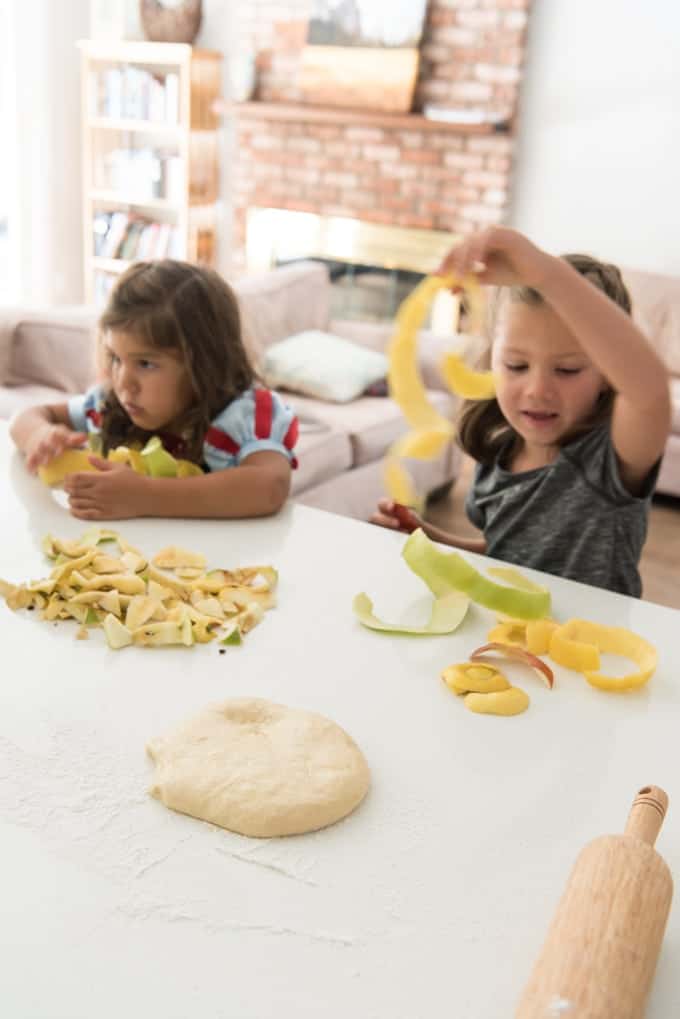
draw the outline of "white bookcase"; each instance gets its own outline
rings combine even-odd
[[[83,217],[85,292],[87,302],[102,303],[117,275],[134,261],[171,257],[212,265],[216,255],[216,222],[219,191],[218,143],[219,117],[215,104],[221,89],[221,54],[183,44],[81,41]]]

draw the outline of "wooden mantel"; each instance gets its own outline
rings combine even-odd
[[[367,111],[352,109],[321,107],[309,104],[254,101],[237,103],[219,100],[214,105],[215,113],[234,115],[241,120],[261,120],[352,125],[365,125],[390,129],[447,132],[469,135],[487,135],[507,132],[510,126],[509,121],[490,120],[484,123],[454,122],[428,118],[419,113],[393,114],[381,111]]]

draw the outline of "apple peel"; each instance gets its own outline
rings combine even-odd
[[[438,412],[429,399],[417,361],[418,334],[437,291],[457,286],[466,291],[475,323],[473,328],[481,328],[482,318],[481,288],[474,274],[463,277],[432,275],[423,279],[402,303],[396,315],[396,328],[388,348],[388,387],[390,395],[400,408],[412,431],[394,442],[385,457],[384,480],[387,492],[397,502],[420,506],[421,502],[409,474],[398,460],[402,457],[425,460],[436,457],[455,433],[453,423]],[[469,391],[481,386],[485,393],[488,389],[487,373],[477,373],[467,367],[457,355],[450,355],[442,365],[442,370],[453,391],[458,392],[461,385]]]
[[[356,595],[353,601],[352,608],[359,621],[367,628],[380,631],[416,635],[443,635],[455,631],[465,618],[469,604],[469,598],[456,591],[450,591],[434,600],[429,621],[423,625],[412,625],[405,623],[392,623],[379,619],[373,612],[373,604],[368,595],[363,592]]]
[[[443,377],[449,389],[453,392],[467,400],[491,400],[495,395],[495,383],[493,373],[489,371],[477,371],[469,367],[458,353],[450,352],[444,358],[440,366]]]
[[[228,570],[215,569],[196,577],[196,584],[185,584],[161,572],[117,533],[92,529],[75,541],[62,541],[47,535],[42,544],[44,553],[54,564],[48,578],[17,585],[0,580],[0,593],[11,610],[37,609],[43,621],[76,619],[81,625],[97,625],[103,629],[109,648],[116,650],[132,645],[150,647],[178,644],[189,646],[238,633],[239,640],[261,621],[266,610],[274,606],[278,574],[273,566],[259,565]],[[160,562],[179,570],[190,556],[204,563],[204,557],[173,547],[160,551]],[[114,541],[121,553],[120,557],[100,555],[97,547],[100,541]]]
[[[575,668],[573,657],[566,661],[564,657],[565,645],[572,645],[568,650],[578,653],[578,664],[582,666],[586,657],[597,657],[597,664],[593,667],[580,667],[575,671],[581,671],[590,685],[609,692],[623,692],[641,687],[648,682],[656,669],[658,659],[656,648],[642,637],[625,628],[605,625],[579,619],[571,619],[552,634],[549,657],[571,668]],[[639,671],[619,676],[608,676],[599,672],[599,653],[621,656],[633,660],[639,667]]]
[[[509,689],[490,693],[468,693],[464,699],[466,708],[476,713],[509,716],[517,715],[527,710],[530,702],[527,694],[521,688],[511,687]]]
[[[204,474],[201,467],[190,461],[177,459],[165,449],[159,436],[152,436],[141,451],[127,446],[119,446],[109,451],[106,459],[111,463],[128,465],[138,474],[155,477],[185,478]],[[86,471],[93,472],[100,469],[90,462],[90,457],[98,451],[92,448],[67,449],[38,469],[38,476],[43,483],[49,486],[61,484],[67,475]]]
[[[491,642],[478,648],[470,654],[470,660],[475,661],[483,659],[491,653],[496,653],[506,658],[522,662],[539,672],[545,677],[548,687],[552,689],[554,685],[554,675],[549,666],[536,656],[515,644],[507,644],[496,642]]]
[[[546,617],[550,611],[550,594],[547,589],[523,590],[517,587],[497,584],[485,577],[457,552],[444,553],[428,538],[420,527],[410,535],[402,549],[402,556],[413,571],[420,576],[437,597],[453,589],[463,592],[473,601],[493,610],[503,611],[514,618],[525,619],[537,619]]]

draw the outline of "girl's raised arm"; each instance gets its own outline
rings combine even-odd
[[[668,370],[662,360],[629,315],[563,260],[555,257],[542,283],[541,293],[573,334],[589,358],[608,381],[616,393],[611,424],[612,441],[620,462],[621,480],[634,493],[653,465],[663,453],[671,425],[671,408]]]

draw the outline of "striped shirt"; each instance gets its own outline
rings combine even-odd
[[[294,452],[298,436],[298,421],[292,409],[273,391],[260,387],[252,387],[233,400],[213,418],[204,438],[201,465],[211,472],[237,466],[253,453],[273,450],[285,456],[293,468],[298,467]],[[102,414],[107,392],[103,385],[95,385],[85,393],[72,396],[68,402],[70,421],[74,430],[96,435],[101,431]],[[181,439],[161,432],[160,436],[166,448],[174,455],[181,456]]]

